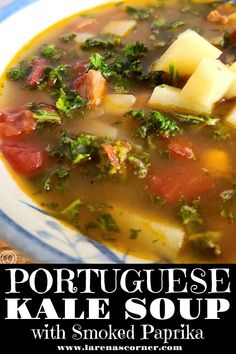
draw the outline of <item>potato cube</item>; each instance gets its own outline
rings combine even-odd
[[[147,104],[151,107],[159,109],[160,108],[171,110],[176,109],[180,111],[186,111],[194,113],[194,112],[207,114],[211,113],[211,107],[193,103],[193,102],[184,99],[181,94],[181,89],[172,87],[167,85],[160,85],[162,86],[157,86],[154,90],[152,95]]]
[[[106,96],[104,105],[105,111],[111,114],[116,115],[123,114],[130,110],[132,108],[136,101],[136,97],[134,95],[128,94],[111,94]]]
[[[147,258],[153,258],[161,261],[165,260],[170,262],[175,260],[178,253],[182,245],[185,233],[182,227],[177,224],[171,224],[164,221],[157,220],[156,216],[153,216],[140,214],[124,206],[114,206],[111,213],[121,231],[119,235],[120,244],[122,238],[127,247],[129,254],[133,254],[137,255],[137,250],[141,250],[143,256]],[[137,238],[133,240],[130,236],[130,229],[139,230]]]
[[[119,131],[116,127],[111,126],[111,124],[97,120],[88,119],[90,120],[84,119],[86,120],[81,120],[79,127],[80,131],[84,131],[87,133],[96,135],[98,137],[104,137],[106,136],[113,139],[114,140],[118,139]]]
[[[117,36],[121,37],[125,36],[134,29],[137,23],[136,21],[132,20],[124,20],[120,21],[113,21],[108,23],[105,27],[102,32],[105,33],[110,33]]]
[[[196,70],[187,82],[183,88],[181,94],[183,98],[190,101],[207,107],[212,106],[217,102],[221,100],[229,88],[232,83],[234,79],[234,75],[223,63],[218,60],[210,59],[203,59],[198,66]]]
[[[227,99],[231,99],[235,97],[236,97],[236,62],[232,64],[229,69],[230,69],[231,72],[235,74],[235,77],[233,81],[225,95],[226,100]]]
[[[203,58],[216,59],[223,53],[215,47],[205,39],[196,32],[192,30],[187,30],[178,36],[178,37],[166,51],[153,65],[152,70],[155,71],[162,71],[169,72],[169,68],[170,64],[175,64],[178,72],[181,76],[190,76],[195,70]]]
[[[85,32],[81,33],[78,33],[75,38],[76,43],[81,44],[83,44],[86,40],[94,37],[94,34],[92,33]]]

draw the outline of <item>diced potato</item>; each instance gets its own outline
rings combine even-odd
[[[84,43],[87,39],[95,37],[94,36],[94,34],[92,33],[85,32],[81,33],[78,33],[75,38],[75,41],[79,44],[80,44]]]
[[[116,139],[118,138],[119,132],[117,128],[112,126],[108,123],[102,122],[103,121],[89,119],[88,121],[87,119],[80,122],[80,124],[79,129],[80,127],[80,131],[83,131],[87,133],[93,134],[99,137],[103,137],[107,136],[115,140]]]
[[[123,20],[119,21],[112,21],[108,23],[105,27],[102,32],[105,33],[110,33],[117,36],[121,37],[125,36],[131,32],[136,26],[137,22],[134,20]]]
[[[212,106],[217,102],[221,100],[229,88],[233,81],[235,76],[223,63],[218,60],[212,59],[203,59],[195,71],[181,91],[181,94],[183,98],[190,101],[207,107]]]
[[[143,254],[151,256],[158,260],[174,261],[183,242],[184,236],[184,232],[182,228],[177,225],[172,225],[165,222],[156,220],[156,217],[144,216],[130,210],[126,207],[115,206],[111,211],[112,216],[121,230],[120,237],[125,238],[125,243],[130,254],[137,254],[137,250],[142,250]],[[136,239],[130,238],[130,229],[140,230]]]
[[[209,114],[211,111],[211,106],[203,106],[184,99],[181,94],[181,89],[172,87],[167,85],[160,85],[162,86],[157,86],[154,90],[152,95],[147,104],[151,107],[159,109],[160,108],[167,109],[171,111],[173,109],[181,111],[185,111]]]
[[[123,114],[130,110],[132,107],[136,102],[136,98],[134,95],[128,94],[111,94],[106,96],[104,105],[105,111],[111,114],[116,115]]]
[[[226,100],[227,99],[231,99],[235,97],[236,97],[236,62],[232,64],[229,69],[230,69],[231,72],[235,74],[235,77],[233,81],[225,95]]]
[[[220,176],[228,174],[230,171],[230,166],[231,166],[228,154],[224,151],[219,149],[210,149],[212,150],[208,150],[204,153],[203,158],[204,167],[206,167],[212,175],[216,176]]]
[[[234,105],[234,106],[227,116],[226,117],[225,121],[231,125],[232,127],[236,128],[236,105]]]
[[[178,72],[181,76],[190,76],[195,70],[203,58],[216,59],[223,53],[215,47],[205,39],[196,32],[192,30],[187,30],[178,36],[178,37],[166,51],[153,65],[152,70],[155,71],[162,71],[169,72],[169,68],[170,64],[175,64]]]

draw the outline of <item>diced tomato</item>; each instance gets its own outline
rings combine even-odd
[[[27,80],[28,85],[33,86],[35,86],[40,83],[40,81],[43,75],[44,71],[47,66],[47,61],[44,59],[34,59],[32,62],[32,71]]]
[[[0,150],[8,162],[15,171],[21,175],[28,176],[32,175],[41,171],[46,162],[46,156],[44,152],[30,147],[13,144],[0,144]]]
[[[175,156],[176,157],[180,157],[178,158],[190,160],[195,158],[195,154],[193,150],[191,142],[181,139],[172,139],[168,144],[168,148]]]
[[[92,109],[100,105],[106,93],[106,80],[103,76],[100,71],[90,70],[89,71],[89,72],[76,80],[75,83],[75,87],[81,97],[85,99],[89,99],[90,104],[90,108]]]
[[[88,61],[78,61],[75,66],[74,69],[75,74],[79,76],[85,75],[87,71],[89,63]]]
[[[181,196],[188,200],[190,200],[195,197],[204,195],[210,192],[214,189],[215,185],[213,180],[204,170],[199,168],[195,166],[189,169],[187,164],[186,168],[179,167],[170,168],[164,171],[161,171],[155,175],[152,175],[149,180],[149,187],[152,193],[155,195],[161,196],[167,199],[169,202],[174,203],[178,202]]]
[[[31,111],[22,109],[24,110],[5,110],[7,111],[1,113],[0,116],[0,136],[5,138],[9,137],[13,137],[29,133],[34,130],[36,129],[37,124],[33,117],[33,113]]]
[[[96,22],[96,19],[92,18],[82,18],[84,19],[80,19],[79,23],[76,25],[75,30],[76,31],[77,31],[81,30],[90,26]]]

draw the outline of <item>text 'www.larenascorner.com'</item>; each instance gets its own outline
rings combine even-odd
[[[170,346],[172,345],[154,346],[151,345],[147,346],[136,345],[116,346],[110,346],[100,345],[96,346],[86,344],[82,346],[66,346],[68,345],[61,346],[57,346],[58,351],[182,351],[182,346]]]

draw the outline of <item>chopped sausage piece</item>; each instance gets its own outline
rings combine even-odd
[[[5,138],[10,137],[15,137],[23,134],[27,134],[31,132],[36,129],[37,123],[34,119],[33,117],[33,113],[28,110],[24,109],[22,110],[7,110],[4,112],[0,113],[0,136]]]
[[[227,24],[228,22],[228,17],[226,15],[222,15],[218,10],[215,10],[211,11],[207,17],[207,20],[210,22],[218,24]]]
[[[74,69],[74,73],[78,76],[80,76],[85,75],[88,69],[89,62],[87,61],[78,61],[75,66]]]
[[[89,72],[76,80],[75,83],[75,87],[81,97],[85,99],[89,99],[89,104],[91,109],[93,109],[98,106],[101,105],[103,99],[106,93],[106,80],[102,75],[100,71],[90,70],[89,71]]]
[[[42,77],[45,69],[47,66],[47,61],[43,59],[39,59],[37,58],[32,61],[32,71],[27,80],[28,85],[33,86],[35,86],[39,84]]]

